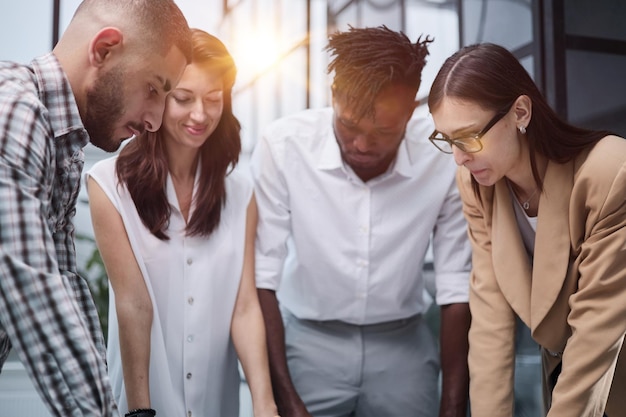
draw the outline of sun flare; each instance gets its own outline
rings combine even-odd
[[[246,78],[261,75],[277,63],[280,57],[280,43],[277,37],[273,33],[267,32],[258,32],[244,37],[239,38],[235,43],[233,49],[233,55],[238,68],[239,73]]]

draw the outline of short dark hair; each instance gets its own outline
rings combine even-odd
[[[90,13],[104,20],[114,20],[118,22],[106,21],[107,24],[125,23],[125,27],[134,29],[134,33],[138,34],[142,46],[149,51],[154,51],[164,56],[168,53],[172,46],[176,46],[184,55],[189,64],[192,53],[191,32],[185,17],[173,0],[83,0],[79,5],[75,13],[75,17]]]
[[[426,62],[428,51],[427,45],[433,41],[428,36],[422,41],[420,36],[414,44],[404,33],[393,31],[384,25],[373,28],[355,28],[350,25],[348,31],[335,33],[329,36],[327,48],[333,58],[328,66],[328,74],[334,71],[333,94],[341,96],[354,110],[354,116],[359,119],[374,112],[374,100],[383,88],[391,84],[402,84],[418,91],[421,81],[421,74]]]

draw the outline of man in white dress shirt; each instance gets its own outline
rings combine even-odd
[[[273,387],[281,416],[408,417],[465,416],[467,408],[468,376],[467,365],[467,332],[469,327],[468,288],[470,252],[459,196],[456,187],[454,162],[433,148],[427,139],[433,128],[429,119],[412,117],[430,39],[412,43],[407,36],[384,27],[353,29],[331,35],[327,49],[333,57],[328,72],[334,72],[332,108],[307,110],[271,123],[257,145],[251,161],[259,212],[256,254],[257,287],[266,323]],[[422,317],[427,308],[424,298],[424,260],[431,241],[434,255],[436,303],[441,306],[440,349]],[[441,395],[439,391],[439,369],[443,370]]]

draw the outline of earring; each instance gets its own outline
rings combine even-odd
[[[526,134],[526,127],[521,125],[518,128],[519,132],[523,135]]]

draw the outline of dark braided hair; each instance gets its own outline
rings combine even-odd
[[[433,41],[428,36],[422,41],[420,36],[414,44],[403,32],[395,32],[383,25],[375,28],[355,28],[350,26],[347,32],[337,32],[329,36],[329,42],[325,49],[331,53],[332,59],[328,67],[328,73],[335,71],[332,88],[334,96],[341,96],[354,111],[353,116],[358,120],[365,116],[374,116],[374,100],[382,89],[391,84],[401,84],[414,88],[417,94],[421,81],[421,75],[428,53],[427,44]]]

